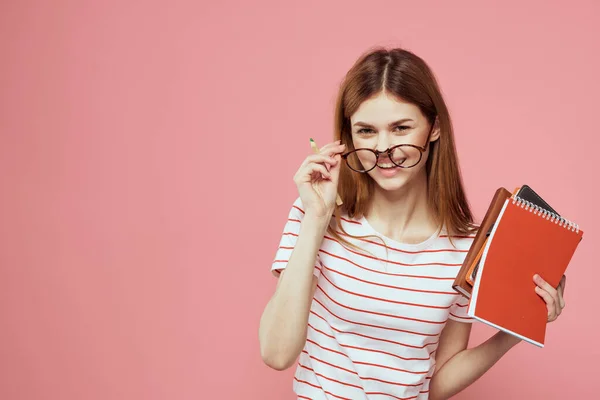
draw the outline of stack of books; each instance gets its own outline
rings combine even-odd
[[[499,188],[493,197],[472,245],[454,282],[453,289],[470,299],[467,313],[475,319],[516,336],[539,347],[544,347],[547,320],[547,305],[535,291],[534,275],[538,274],[554,288],[558,286],[577,247],[583,237],[583,232],[577,224],[562,217],[529,186],[524,185],[511,192],[504,188]]]

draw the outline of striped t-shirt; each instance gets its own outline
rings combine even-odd
[[[365,218],[355,220],[342,215],[343,228],[351,235],[360,236],[376,234],[384,239],[388,247],[388,252],[378,239],[370,238],[361,239],[345,238],[370,253],[365,253],[343,247],[336,239],[326,234],[317,256],[314,273],[318,278],[318,285],[312,302],[308,322],[307,339],[299,358],[292,388],[300,399],[428,399],[429,383],[435,369],[435,353],[441,332],[448,318],[463,322],[473,322],[466,314],[467,301],[452,289],[452,285],[474,237],[452,237],[453,246],[445,232],[437,233],[419,244],[405,244],[381,236],[369,224]],[[286,266],[296,242],[304,212],[301,201],[298,197],[291,210],[271,269],[275,275]]]

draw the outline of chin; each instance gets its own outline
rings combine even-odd
[[[393,177],[386,177],[382,176],[376,172],[370,176],[379,187],[385,191],[391,191],[389,192],[397,191],[407,186],[410,180],[410,175],[402,170]]]
[[[383,190],[387,192],[393,192],[405,189],[415,182],[416,179],[421,171],[413,171],[400,169],[394,176],[390,177],[382,176],[377,169],[369,174],[376,184],[378,186]]]

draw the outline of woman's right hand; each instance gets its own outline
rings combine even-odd
[[[345,150],[345,145],[337,141],[323,146],[318,154],[309,155],[300,166],[294,177],[294,181],[297,186],[302,203],[307,212],[309,211],[316,216],[329,218],[332,214],[335,207],[341,162],[341,158],[340,154]]]

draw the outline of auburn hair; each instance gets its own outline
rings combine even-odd
[[[445,227],[449,236],[468,235],[477,230],[465,193],[460,172],[450,116],[434,74],[424,60],[409,51],[399,48],[388,49],[376,48],[361,56],[347,73],[340,87],[336,102],[334,128],[334,140],[341,140],[348,151],[354,149],[352,140],[350,118],[364,101],[383,92],[416,105],[431,124],[437,122],[441,133],[437,140],[429,143],[430,153],[426,164],[428,203],[440,228]],[[352,218],[362,218],[369,207],[375,183],[369,175],[353,172],[343,163],[341,167],[338,188],[343,204],[337,207],[335,214],[335,225],[340,228],[344,235],[351,237],[341,226],[341,214],[345,213]],[[335,227],[330,226],[327,232],[342,243],[357,248],[342,237]]]

